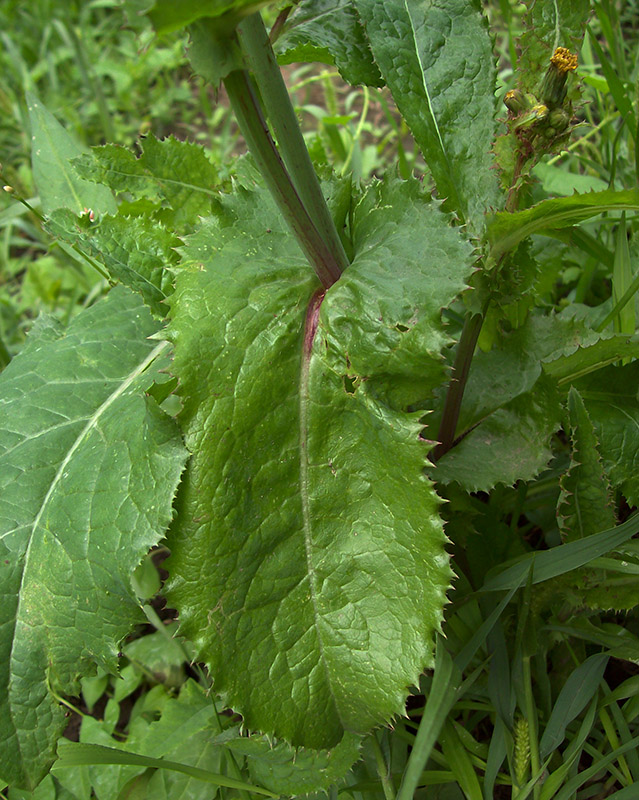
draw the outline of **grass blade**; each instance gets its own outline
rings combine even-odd
[[[593,535],[581,540],[558,546],[545,551],[530,553],[516,560],[500,572],[490,573],[488,579],[480,591],[494,591],[507,590],[522,586],[534,560],[533,584],[539,583],[582,566],[612,550],[625,542],[639,531],[639,514],[635,514],[619,526]]]
[[[55,765],[55,769],[78,766],[97,765],[126,765],[167,769],[185,774],[191,777],[220,786],[249,791],[269,797],[278,797],[278,795],[260,787],[203,769],[180,763],[146,756],[100,745],[71,742],[64,740],[58,746],[59,758]]]
[[[459,682],[460,674],[445,647],[442,638],[438,637],[433,681],[410,757],[409,757],[396,800],[412,800],[433,747],[444,724],[447,716],[455,701]]]

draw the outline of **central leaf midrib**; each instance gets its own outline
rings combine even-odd
[[[324,291],[317,290],[312,296],[307,307],[302,343],[299,389],[299,479],[305,551],[311,603],[313,610],[314,625],[316,630],[320,660],[323,665],[329,690],[334,701],[336,710],[339,716],[338,704],[332,690],[332,682],[325,655],[320,627],[320,614],[318,606],[318,595],[315,572],[312,556],[312,540],[313,536],[309,497],[308,455],[309,403],[310,399],[309,386],[310,363],[320,307],[324,296]]]

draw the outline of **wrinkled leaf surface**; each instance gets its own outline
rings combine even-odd
[[[230,197],[219,220],[207,220],[187,244],[172,306],[171,336],[177,349],[174,370],[183,392],[184,408],[181,419],[193,458],[178,501],[180,516],[171,533],[169,602],[179,609],[184,634],[196,643],[200,657],[210,665],[216,687],[243,716],[247,726],[308,747],[329,749],[340,741],[345,731],[364,732],[401,711],[408,688],[431,660],[432,632],[437,629],[450,576],[435,492],[422,473],[428,447],[420,439],[418,418],[402,409],[424,389],[413,377],[417,366],[434,383],[445,378],[439,351],[446,339],[439,312],[464,287],[472,251],[436,205],[425,201],[417,182],[375,185],[354,212],[355,260],[325,297],[265,192]]]

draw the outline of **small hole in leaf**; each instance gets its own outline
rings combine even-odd
[[[355,376],[343,375],[343,382],[345,391],[350,394],[355,394],[358,385],[360,381],[359,377]]]
[[[398,323],[395,325],[395,329],[400,332],[405,332],[409,330],[409,328],[401,323]]]

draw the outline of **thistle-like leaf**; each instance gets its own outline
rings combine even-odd
[[[439,350],[446,339],[439,312],[464,288],[473,252],[435,203],[426,201],[417,182],[374,185],[354,213],[355,259],[336,284],[323,293],[265,192],[242,192],[225,200],[226,212],[188,239],[172,305],[170,335],[176,346],[175,370],[185,399],[181,420],[193,458],[178,501],[180,515],[170,534],[169,602],[179,610],[184,634],[196,644],[199,657],[209,665],[216,686],[251,727],[303,746],[328,749],[341,740],[345,731],[364,732],[402,710],[408,688],[432,659],[432,634],[439,626],[450,576],[436,494],[422,473],[428,446],[419,437],[419,418],[402,410],[423,391],[423,381],[409,380],[417,370],[435,383],[445,378]]]
[[[576,52],[580,50],[586,23],[591,10],[590,0],[534,0],[529,6],[524,19],[525,30],[519,41],[520,57],[517,66],[518,83],[523,90],[535,92],[547,68],[550,58],[557,47],[564,47]]]
[[[501,202],[491,149],[496,130],[495,71],[491,40],[478,2],[474,0],[449,0],[445,3],[422,2],[418,0],[355,0],[378,66],[430,169],[440,197],[446,199],[446,207],[460,215],[476,233],[483,231],[484,215],[489,208],[498,208]]]
[[[606,473],[613,487],[620,489],[631,506],[639,504],[639,400],[639,362],[635,361],[625,366],[609,366],[588,375],[576,383],[594,427],[599,443],[599,448]]]
[[[612,527],[617,523],[611,501],[610,486],[602,464],[598,449],[598,443],[592,423],[579,392],[571,387],[568,398],[568,410],[572,448],[571,466],[561,479],[561,491],[557,509],[557,516],[561,533],[565,541],[572,541]]]
[[[160,316],[165,316],[168,308],[161,303],[171,291],[173,278],[168,269],[179,261],[175,248],[182,242],[155,220],[142,216],[137,217],[107,216],[92,223],[85,214],[79,218],[65,208],[53,211],[46,224],[48,229],[56,236],[70,243],[79,245],[83,251],[102,261],[113,280],[118,281],[141,295],[152,310]]]
[[[16,787],[34,788],[53,761],[55,744],[65,725],[65,712],[50,692],[73,694],[78,690],[78,678],[95,670],[96,663],[114,672],[119,642],[142,616],[131,587],[130,575],[148,549],[159,541],[171,517],[171,502],[186,456],[176,424],[144,395],[160,368],[167,368],[167,344],[148,340],[158,327],[138,296],[121,287],[76,317],[67,330],[47,319],[36,324],[23,350],[0,375],[0,591],[2,598],[0,633],[0,779]]]
[[[200,214],[210,214],[212,201],[217,197],[218,172],[207,158],[202,148],[192,143],[180,141],[171,136],[161,141],[150,134],[141,141],[141,153],[138,158],[129,150],[121,146],[110,144],[93,148],[90,153],[74,160],[75,169],[84,179],[104,184],[109,187],[117,194],[124,192],[130,193],[137,198],[148,198],[158,200],[173,213],[163,215],[162,220],[176,228],[193,223]]]

